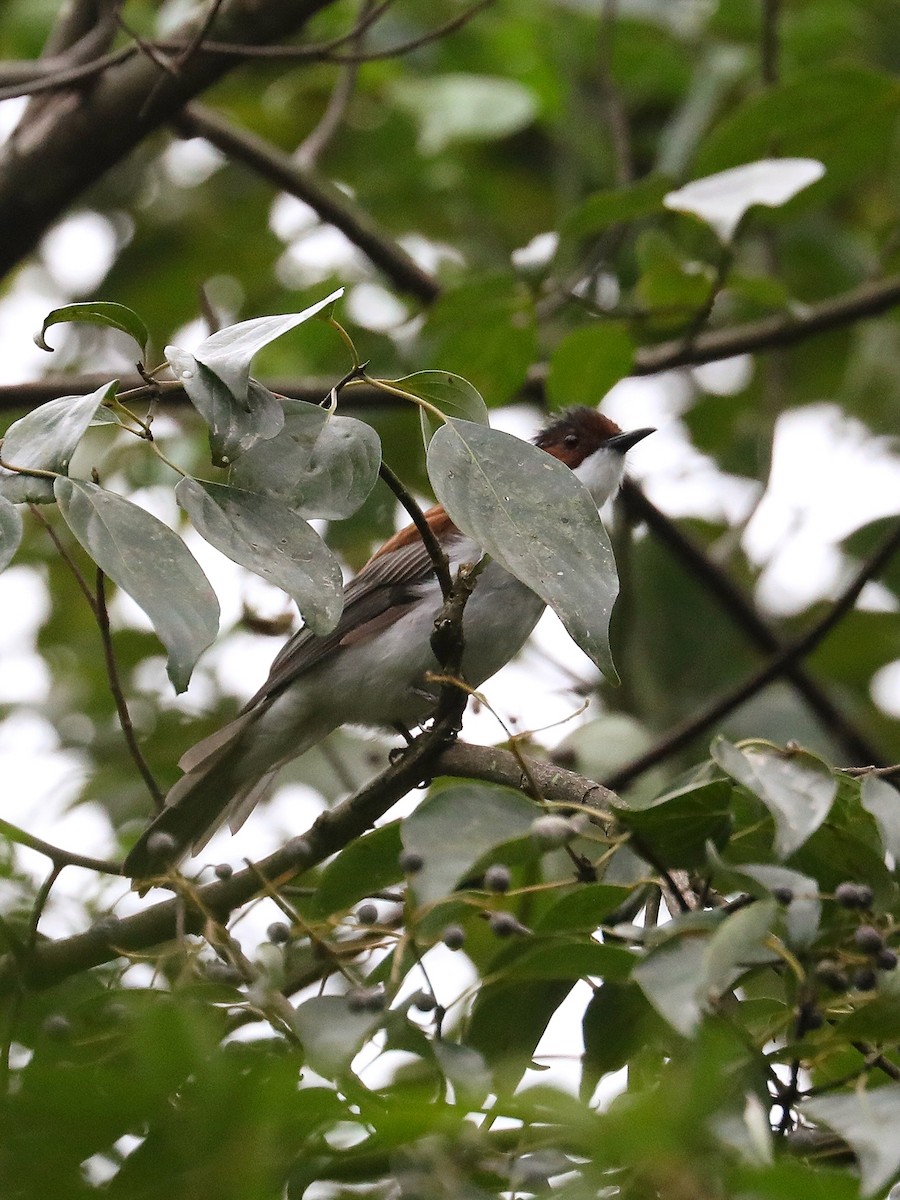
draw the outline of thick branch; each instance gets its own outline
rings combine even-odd
[[[191,105],[177,118],[177,127],[187,135],[203,137],[229,157],[242,162],[279,188],[309,204],[322,219],[341,231],[355,245],[399,288],[427,303],[437,298],[441,289],[437,281],[415,263],[411,256],[362,209],[351,201],[333,185],[297,163],[294,159],[255,134],[237,128],[217,114],[199,105]]]
[[[451,712],[429,731],[415,740],[400,760],[342,804],[320,816],[305,836],[293,840],[260,862],[224,880],[217,880],[197,889],[198,907],[185,909],[185,900],[174,897],[114,923],[103,922],[83,934],[37,945],[26,969],[20,969],[12,955],[0,957],[0,995],[20,987],[47,988],[74,974],[111,961],[124,954],[141,952],[177,936],[181,930],[200,931],[204,922],[201,910],[223,918],[262,892],[261,877],[275,886],[297,873],[318,864],[370,828],[392,805],[425,777],[446,773],[522,787],[522,767],[519,758],[507,751],[460,744],[446,745],[457,716]],[[609,792],[590,780],[548,763],[528,759],[525,764],[547,800],[603,808],[611,797]]]
[[[21,137],[13,135],[0,154],[0,226],[6,233],[0,245],[0,276],[7,272],[32,250],[52,222],[65,211],[84,189],[125,156],[158,127],[172,120],[185,104],[232,69],[239,59],[198,50],[178,75],[164,72],[144,55],[135,55],[109,66],[85,93],[66,92],[55,95]],[[223,41],[262,44],[296,33],[312,15],[328,5],[332,0],[270,0],[262,6],[255,0],[235,0],[217,22],[216,36]],[[191,21],[178,33],[188,42],[196,25]]]

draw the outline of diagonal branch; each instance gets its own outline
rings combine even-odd
[[[900,522],[898,522],[880,547],[863,565],[854,578],[823,619],[817,623],[802,637],[783,649],[765,666],[743,683],[709,706],[690,720],[678,725],[646,753],[626,764],[605,781],[607,787],[620,789],[660,762],[672,756],[775,680],[786,675],[789,669],[800,662],[818,647],[853,607],[867,582],[877,577],[890,559],[900,548]]]
[[[495,781],[521,788],[522,764],[510,751],[447,742],[457,717],[451,712],[413,742],[401,759],[343,803],[321,815],[304,837],[296,838],[270,856],[225,880],[217,880],[195,890],[198,904],[185,913],[185,899],[180,895],[153,905],[132,916],[111,922],[101,922],[84,933],[36,945],[23,979],[16,958],[11,954],[0,956],[0,996],[24,986],[41,990],[82,971],[114,960],[123,954],[139,952],[178,936],[180,932],[202,929],[205,911],[223,918],[265,890],[262,880],[273,886],[319,863],[363,833],[403,795],[429,775],[447,773]],[[544,761],[527,760],[528,771],[538,782],[545,800],[596,807],[601,815],[611,795],[593,781]]]
[[[620,494],[624,506],[633,519],[645,523],[658,540],[682,563],[686,571],[718,600],[724,610],[744,631],[755,646],[766,654],[779,654],[785,649],[784,643],[761,617],[753,603],[726,573],[666,515],[653,505],[634,482],[627,480]],[[787,664],[783,674],[805,700],[822,725],[838,739],[851,759],[861,763],[877,763],[881,756],[832,701],[825,690],[799,661]]]
[[[412,257],[361,208],[353,203],[333,185],[300,166],[290,156],[256,135],[239,129],[205,107],[191,104],[176,120],[177,128],[190,136],[203,137],[229,157],[245,164],[276,186],[306,202],[326,221],[341,231],[379,267],[396,286],[427,303],[437,299],[441,287],[435,279],[416,264]]]

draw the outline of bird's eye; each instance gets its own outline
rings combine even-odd
[[[579,441],[578,435],[574,433],[569,433],[563,438],[564,445],[571,448],[577,446]]]

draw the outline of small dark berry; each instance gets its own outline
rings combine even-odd
[[[403,872],[409,875],[413,875],[421,871],[424,865],[424,859],[422,855],[416,851],[404,850],[399,857],[399,864]]]
[[[362,988],[353,988],[346,993],[346,1000],[349,1011],[355,1013],[359,1013],[366,1010],[366,990]]]
[[[835,891],[835,899],[842,906],[849,909],[862,909],[867,908],[872,904],[873,895],[870,887],[849,881],[845,881],[838,886]]]
[[[824,1014],[816,1007],[811,1005],[804,1008],[801,1017],[802,1026],[805,1031],[813,1031],[821,1028],[824,1023]]]
[[[508,937],[518,932],[522,927],[515,917],[511,914],[507,912],[495,912],[490,915],[489,924],[492,932],[499,937]]]
[[[484,887],[489,891],[500,894],[505,893],[510,886],[511,878],[509,868],[502,864],[493,864],[487,868],[484,877]]]
[[[356,912],[357,919],[361,925],[371,925],[377,922],[378,918],[378,910],[376,904],[367,902],[360,905]]]
[[[853,940],[857,948],[868,954],[876,954],[884,948],[884,941],[880,932],[871,925],[860,925],[855,932]]]
[[[855,989],[862,991],[869,991],[874,989],[877,985],[877,978],[875,973],[871,968],[865,967],[859,969],[854,973],[852,982]]]
[[[238,986],[245,981],[239,969],[232,965],[218,961],[213,961],[206,964],[204,968],[207,979],[211,982],[234,986]]]
[[[214,867],[214,873],[219,880],[226,881],[230,879],[234,873],[234,869],[232,865],[228,863],[220,863]]]
[[[885,947],[877,955],[875,961],[878,968],[887,971],[892,971],[898,966],[898,956],[896,952],[889,948]]]
[[[176,839],[164,831],[157,831],[149,836],[146,846],[148,858],[155,864],[158,860],[166,860],[173,855],[177,849]]]
[[[291,929],[284,921],[277,921],[270,924],[267,929],[267,936],[271,942],[282,945],[290,941],[291,937]]]
[[[453,924],[447,926],[442,933],[442,941],[451,950],[459,950],[463,946],[465,939],[465,933],[461,926]]]
[[[429,992],[424,990],[420,990],[411,997],[410,1002],[411,1006],[424,1013],[431,1012],[437,1007],[437,1002],[434,996]]]
[[[772,895],[780,904],[788,905],[794,900],[794,894],[792,889],[788,887],[776,887],[772,889]]]
[[[847,991],[849,987],[849,981],[846,974],[834,960],[825,959],[817,964],[815,970],[815,976],[820,982],[836,993],[841,993]]]
[[[857,884],[857,890],[859,907],[865,909],[870,908],[873,902],[874,896],[872,888],[868,885],[864,884]]]

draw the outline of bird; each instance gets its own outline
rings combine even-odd
[[[345,586],[343,612],[334,631],[320,636],[301,626],[276,655],[267,679],[234,719],[187,751],[179,762],[184,773],[167,793],[164,806],[141,835],[124,861],[124,873],[137,881],[162,874],[192,852],[196,855],[227,818],[233,833],[271,789],[278,771],[344,724],[410,730],[425,722],[436,706],[440,685],[427,678],[440,669],[429,642],[443,599],[431,556],[414,524],[393,535]],[[464,609],[462,674],[469,686],[478,687],[516,655],[530,635],[544,608],[544,601],[495,561],[488,560]],[[655,430],[643,428],[628,432],[592,407],[576,407],[557,414],[534,438],[534,444],[569,467],[589,491],[598,509],[616,492],[623,478],[626,452]],[[482,559],[481,547],[456,527],[440,503],[423,514],[453,570]]]

